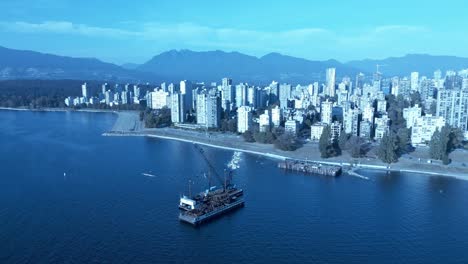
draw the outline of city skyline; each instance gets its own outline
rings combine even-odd
[[[14,48],[34,50],[76,57],[92,57],[116,63],[141,63],[164,51],[174,49],[189,49],[199,51],[214,50],[237,51],[258,57],[273,52],[314,60],[336,59],[342,61],[369,58],[377,59],[414,53],[425,53],[433,55],[447,55],[468,56],[462,45],[468,41],[462,30],[468,22],[463,17],[463,9],[454,7],[463,5],[463,1],[451,1],[442,6],[421,1],[382,3],[363,1],[348,3],[339,3],[332,1],[311,4],[304,1],[295,1],[271,6],[264,1],[227,3],[220,6],[213,6],[209,1],[202,1],[195,4],[180,2],[176,3],[143,1],[129,8],[123,1],[114,1],[112,5],[83,1],[78,4],[70,1],[45,0],[32,2],[23,1],[2,1],[0,7],[4,12],[0,25],[1,45]],[[435,14],[451,13],[442,20],[434,19]],[[388,16],[389,10],[394,15]]]

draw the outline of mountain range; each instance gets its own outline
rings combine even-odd
[[[173,50],[161,53],[143,64],[125,64],[120,66],[91,58],[75,58],[42,53],[31,51],[24,51],[0,47],[0,79],[58,79],[103,80],[141,82],[178,81],[184,79],[195,81],[218,82],[224,77],[230,77],[236,82],[247,82],[259,84],[269,83],[273,80],[292,83],[309,83],[313,81],[323,81],[325,77],[325,68],[335,67],[338,77],[349,76],[354,77],[357,73],[362,72],[369,75],[376,71],[376,65],[380,65],[380,71],[386,76],[407,76],[413,71],[419,71],[421,75],[432,76],[433,72],[438,69],[444,71],[468,68],[468,58],[449,56],[434,56],[422,54],[415,54],[378,60],[359,60],[342,63],[336,60],[316,61],[288,56],[277,53],[271,53],[259,58],[236,52],[213,51],[199,52],[187,50]]]

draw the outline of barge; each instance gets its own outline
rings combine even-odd
[[[342,168],[340,166],[334,165],[323,164],[316,162],[306,161],[287,159],[285,161],[278,163],[278,167],[281,169],[300,172],[308,174],[316,174],[335,177],[339,176],[342,172]]]

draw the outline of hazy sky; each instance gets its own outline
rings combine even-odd
[[[334,58],[343,61],[367,58],[379,58],[404,55],[410,53],[427,53],[437,55],[454,55],[468,57],[468,7],[465,0],[428,1],[410,0],[375,1],[357,0],[343,0],[301,1],[297,0],[277,1],[250,0],[224,1],[189,0],[185,1],[164,0],[0,0],[0,46],[19,49],[27,49],[64,55],[86,57],[96,57],[103,60],[118,63],[130,62],[141,63],[166,50],[177,49],[238,51],[252,55],[261,56],[271,52],[279,52],[284,54],[318,60]]]

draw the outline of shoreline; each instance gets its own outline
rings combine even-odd
[[[210,134],[210,138],[206,138],[204,134],[199,132],[170,128],[149,130],[144,128],[142,122],[138,119],[137,111],[123,110],[77,109],[49,108],[40,109],[12,108],[0,107],[0,110],[19,111],[48,112],[79,112],[102,113],[109,113],[118,114],[113,128],[109,131],[102,134],[102,136],[127,136],[157,138],[165,140],[171,140],[194,144],[194,143],[213,148],[241,152],[264,157],[277,160],[293,159],[298,160],[306,160],[323,164],[347,167],[358,170],[362,169],[395,172],[411,173],[439,177],[450,177],[462,180],[468,180],[468,169],[460,166],[445,166],[434,164],[427,164],[410,160],[400,161],[389,166],[377,160],[373,160],[366,158],[355,159],[348,157],[342,156],[326,160],[310,154],[318,153],[311,143],[307,143],[308,146],[306,150],[304,145],[302,152],[297,150],[292,152],[286,152],[277,150],[271,145],[266,145],[255,143],[247,143],[237,137],[232,135]],[[219,139],[220,136],[225,136],[226,139]],[[227,146],[234,142],[235,146]]]
[[[434,177],[449,177],[461,180],[468,180],[468,175],[462,175],[462,173],[445,173],[435,172],[428,170],[416,170],[402,167],[400,168],[397,167],[398,163],[390,165],[390,167],[383,165],[361,163],[355,164],[348,162],[329,161],[321,160],[309,160],[309,161],[323,164],[340,166],[349,168],[353,171],[358,170],[372,170],[390,172],[394,172],[411,173]],[[213,148],[241,152],[264,157],[276,160],[295,159],[297,158],[275,154],[256,151],[240,148],[219,145],[217,144],[207,143],[202,141],[182,138],[173,136],[160,135],[141,132],[125,133],[106,132],[101,135],[106,136],[140,137],[156,138],[166,140],[170,140],[188,143],[197,144]],[[348,173],[346,170],[344,173]]]
[[[41,108],[37,109],[25,108],[18,108],[4,107],[0,107],[0,110],[9,111],[20,111],[41,112],[79,112],[100,113],[113,113],[117,114],[120,112],[132,112],[132,110],[122,110],[94,109],[90,109],[86,108],[82,109],[61,108]]]

